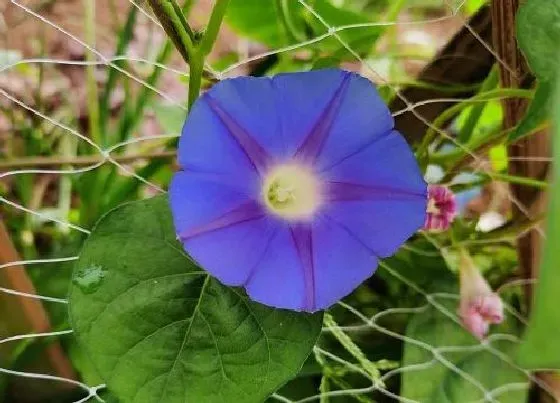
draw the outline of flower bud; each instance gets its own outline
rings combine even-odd
[[[502,322],[504,318],[503,309],[503,303],[499,296],[493,292],[489,285],[474,264],[471,258],[466,251],[462,250],[460,260],[460,296],[459,315],[464,325],[473,335],[479,339],[484,339],[488,332],[490,324],[498,324]]]
[[[444,231],[448,229],[456,215],[457,209],[456,201],[453,192],[446,187],[441,185],[428,185],[428,198],[426,220],[425,219],[424,229],[430,231]]]

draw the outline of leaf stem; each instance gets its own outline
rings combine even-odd
[[[539,180],[528,177],[512,175],[501,173],[495,172],[491,173],[479,172],[472,172],[478,175],[484,177],[489,177],[494,180],[523,185],[534,187],[541,189],[547,189],[549,185],[546,181]]]
[[[466,120],[457,137],[457,141],[463,144],[468,143],[473,134],[474,131],[481,118],[487,103],[480,103],[473,106]],[[491,70],[489,75],[484,82],[480,90],[480,93],[484,93],[496,88],[499,83],[499,71],[496,65]]]
[[[288,0],[276,0],[276,6],[283,25],[288,37],[290,42],[302,42],[308,39],[298,31],[291,17],[291,13],[289,7]]]
[[[203,58],[209,54],[212,49],[215,42],[217,38],[220,27],[228,5],[230,0],[216,0],[215,4],[214,6],[204,34],[199,46],[199,51]]]
[[[188,109],[190,110],[192,106],[198,97],[200,93],[201,86],[202,80],[202,75],[204,67],[204,58],[197,52],[196,56],[190,60],[190,66],[189,84],[188,95]]]
[[[189,26],[180,8],[174,0],[147,0],[167,34],[174,44],[187,64],[190,64],[190,60],[194,58],[196,53],[195,44],[195,40],[193,32]]]
[[[202,38],[199,44],[194,51],[189,62],[190,67],[189,84],[188,109],[190,110],[200,93],[201,86],[204,69],[205,58],[211,51],[217,38],[222,21],[230,0],[216,0],[209,20]]]
[[[429,147],[432,142],[438,135],[438,130],[442,130],[443,126],[464,109],[471,105],[475,105],[481,102],[485,103],[492,100],[500,100],[506,98],[525,98],[530,99],[534,96],[533,91],[521,89],[511,89],[497,89],[478,94],[477,96],[467,99],[447,109],[434,120],[431,126],[427,131],[417,153],[420,158],[426,159],[427,157]]]
[[[174,0],[148,0],[151,7],[163,26],[166,32],[177,48],[190,68],[189,75],[189,83],[188,108],[190,109],[200,94],[202,79],[204,72],[205,59],[212,49],[216,41],[221,24],[230,0],[216,0],[205,31],[198,44],[193,31],[190,27],[181,9]]]

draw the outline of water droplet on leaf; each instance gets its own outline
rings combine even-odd
[[[106,275],[107,271],[100,266],[95,266],[95,265],[80,270],[75,276],[72,282],[79,287],[82,292],[86,294],[90,294],[96,291],[100,286],[104,279]]]

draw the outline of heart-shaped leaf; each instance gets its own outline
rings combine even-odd
[[[321,328],[322,314],[308,314],[270,308],[251,301],[240,290],[224,286],[208,275],[188,258],[176,240],[166,197],[161,196],[124,205],[107,214],[99,223],[86,242],[75,267],[70,299],[70,316],[78,339],[109,388],[118,398],[127,403],[174,402],[260,402],[284,383],[297,374],[313,347]]]
[[[548,0],[528,0],[521,5],[516,18],[517,38],[520,48],[523,52],[531,68],[537,77],[541,80],[547,81],[553,79],[557,72],[558,52],[558,39],[560,36],[560,2],[556,0],[552,1]]]
[[[552,107],[552,101],[554,89],[553,80],[549,81],[539,82],[535,92],[535,95],[531,102],[525,115],[516,128],[510,134],[508,140],[510,142],[514,142],[523,137],[532,134],[536,131],[545,127],[550,118]]]
[[[457,311],[457,301],[440,299],[437,304],[447,310],[447,314],[433,306],[428,306],[421,312],[414,314],[407,326],[406,335],[411,339],[437,349],[442,358],[436,359],[433,353],[420,344],[406,343],[404,347],[403,367],[417,367],[412,371],[408,371],[403,374],[401,396],[415,401],[447,403],[486,401],[487,393],[493,392],[495,399],[505,403],[523,403],[527,401],[527,392],[528,384],[526,375],[511,362],[517,346],[510,338],[518,333],[518,323],[512,318],[491,330],[506,335],[503,339],[497,338],[491,341],[492,352],[482,345],[458,323],[447,315]],[[437,281],[437,289],[447,289],[452,290],[453,286]]]

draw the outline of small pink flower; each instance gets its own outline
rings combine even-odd
[[[503,303],[499,296],[493,292],[489,285],[474,264],[471,258],[466,251],[461,251],[460,266],[460,296],[459,315],[464,325],[473,335],[479,339],[484,339],[488,332],[490,324],[498,324],[502,322],[504,318],[503,309]]]
[[[424,229],[431,231],[443,231],[448,230],[457,212],[457,207],[454,193],[446,187],[441,185],[428,185],[428,199],[426,221],[425,219]]]

